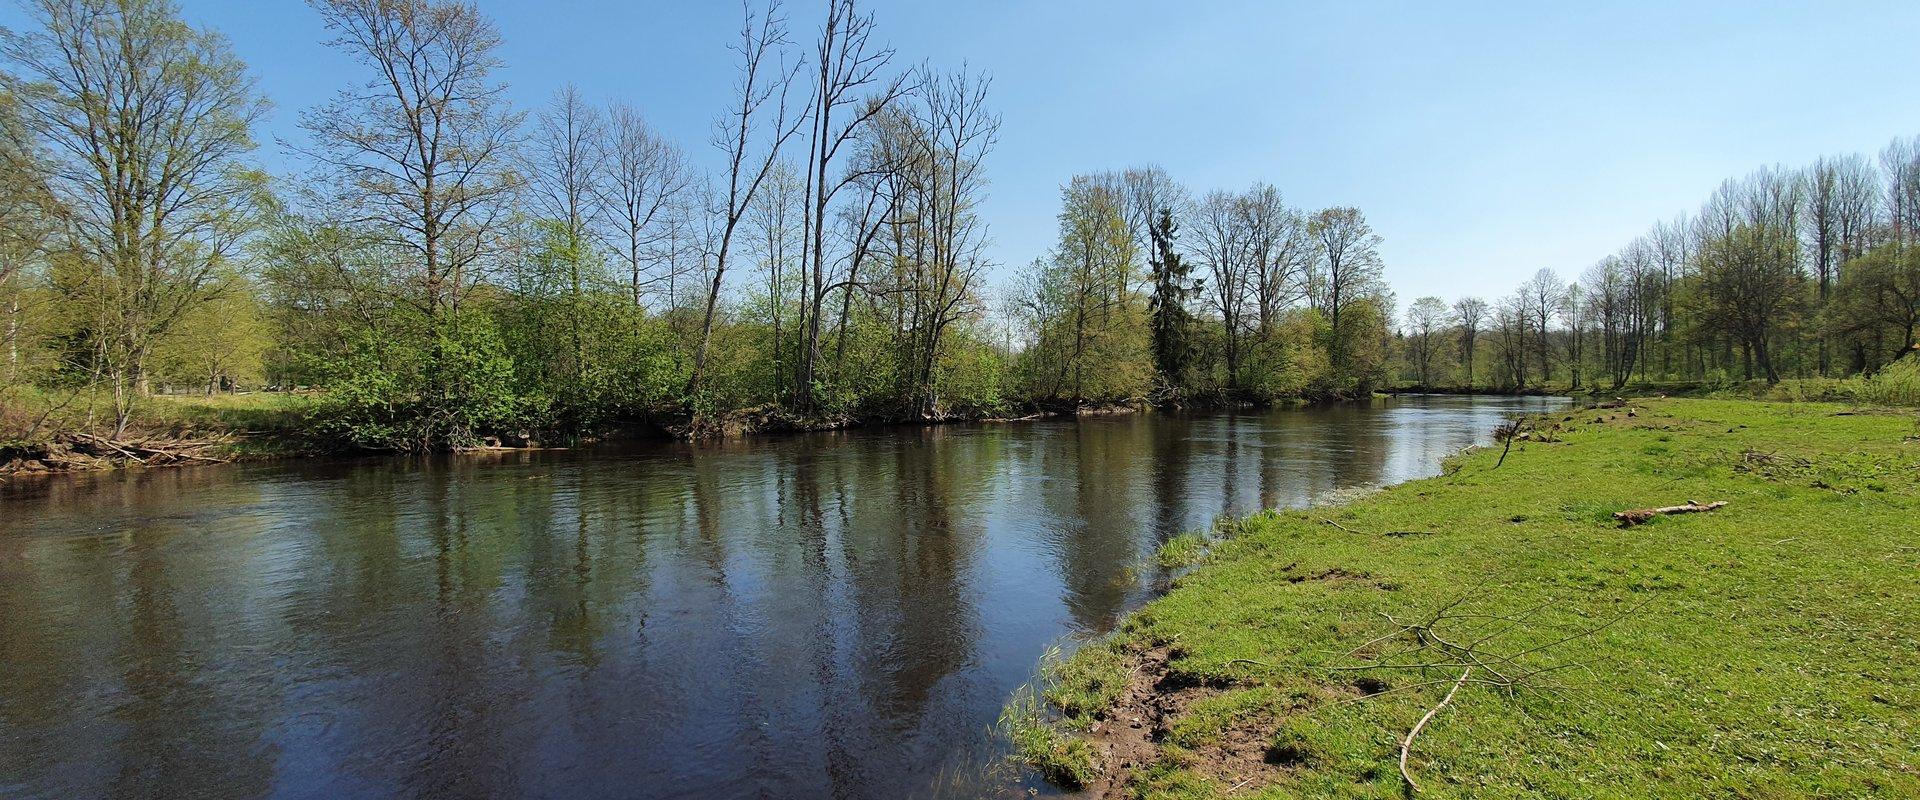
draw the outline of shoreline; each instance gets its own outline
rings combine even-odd
[[[1015,409],[1029,412],[1015,417],[956,414],[924,419],[883,416],[806,418],[773,407],[732,411],[697,427],[684,417],[615,423],[599,434],[580,437],[574,445],[551,445],[536,437],[521,445],[504,444],[499,436],[485,437],[493,443],[447,451],[453,453],[503,453],[562,450],[623,441],[726,441],[758,437],[893,428],[928,428],[959,424],[994,425],[1145,413],[1197,413],[1325,406],[1373,401],[1416,392],[1378,392],[1371,398],[1285,398],[1262,402],[1207,398],[1183,403],[1159,404],[1146,400],[1086,403],[1031,403]],[[86,432],[59,432],[31,450],[13,453],[0,462],[0,480],[28,476],[97,473],[118,470],[314,458],[355,458],[402,454],[406,451],[312,444],[291,420],[284,431],[209,431],[203,435],[172,433],[113,440]],[[143,446],[166,451],[157,458],[135,459]],[[1482,392],[1478,396],[1553,396],[1551,392],[1523,395]]]
[[[1551,796],[1596,785],[1637,796],[1692,796],[1729,783],[1713,744],[1737,733],[1787,751],[1818,732],[1852,767],[1828,770],[1761,761],[1731,786],[1770,786],[1792,795],[1817,786],[1920,791],[1915,771],[1884,753],[1913,751],[1920,717],[1920,696],[1886,689],[1896,678],[1873,666],[1900,657],[1887,607],[1920,601],[1920,592],[1883,562],[1896,559],[1920,569],[1920,555],[1891,528],[1920,509],[1920,477],[1875,465],[1920,465],[1920,441],[1912,411],[1730,400],[1658,399],[1540,414],[1510,449],[1479,447],[1449,458],[1441,476],[1398,484],[1341,505],[1260,514],[1234,521],[1203,548],[1180,545],[1198,563],[1106,637],[1045,668],[1034,694],[1010,704],[1005,726],[1022,758],[1054,783],[1095,797],[1378,796],[1413,791],[1432,797],[1470,797],[1490,787],[1523,787]],[[1613,514],[1696,500],[1730,505],[1630,525]],[[1840,659],[1861,664],[1810,682],[1799,665],[1833,657],[1832,635],[1858,639]],[[1849,634],[1798,625],[1795,607],[1815,607]],[[1694,689],[1678,696],[1641,690],[1672,681]],[[1850,724],[1810,710],[1845,707]],[[1425,722],[1399,768],[1402,745],[1425,716]],[[1588,731],[1570,742],[1551,730]],[[1782,713],[1819,729],[1781,723]]]

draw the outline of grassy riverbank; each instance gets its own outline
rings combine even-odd
[[[1171,593],[1140,611],[1110,643],[1091,644],[1052,670],[1042,702],[1008,714],[1017,745],[1055,776],[1106,797],[1402,797],[1401,742],[1432,711],[1408,752],[1407,771],[1424,797],[1920,796],[1920,508],[1920,428],[1914,413],[1836,405],[1693,399],[1635,401],[1623,408],[1569,412],[1543,419],[1506,454],[1486,448],[1455,458],[1441,477],[1405,484],[1343,507],[1263,515],[1235,524]],[[1716,511],[1668,516],[1623,529],[1613,511],[1726,500]]]
[[[314,432],[312,420],[318,397],[310,394],[257,392],[234,394],[159,395],[142,400],[125,431],[113,432],[111,398],[98,393],[49,391],[16,386],[0,395],[0,473],[103,469],[137,465],[169,465],[303,454],[333,450]]]

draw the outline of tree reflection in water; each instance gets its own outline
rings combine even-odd
[[[0,556],[0,795],[35,797],[487,796],[894,797],[1021,791],[981,768],[1000,752],[988,730],[1009,693],[1029,677],[1041,652],[1066,635],[1103,633],[1148,596],[1157,576],[1146,565],[1161,540],[1228,514],[1309,502],[1334,490],[1433,474],[1442,456],[1486,436],[1504,413],[1553,401],[1480,398],[1409,398],[1373,406],[1190,417],[1157,415],[996,426],[876,430],[687,446],[658,444],[494,456],[196,468],[61,478],[7,485]]]

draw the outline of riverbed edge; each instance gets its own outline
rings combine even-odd
[[[1300,565],[1332,556],[1310,542],[1313,535],[1372,540],[1366,548],[1421,549],[1440,559],[1463,559],[1463,552],[1447,553],[1448,520],[1408,509],[1478,505],[1477,513],[1500,515],[1500,498],[1533,490],[1527,505],[1582,509],[1568,521],[1580,537],[1623,536],[1610,514],[1624,501],[1593,508],[1569,494],[1572,448],[1620,455],[1623,463],[1638,463],[1631,450],[1669,449],[1715,460],[1715,471],[1672,494],[1752,495],[1748,480],[1800,481],[1824,502],[1833,491],[1850,498],[1860,490],[1792,472],[1850,456],[1843,441],[1789,441],[1808,452],[1748,449],[1730,457],[1711,443],[1766,425],[1769,437],[1804,437],[1782,418],[1819,419],[1822,429],[1847,430],[1845,420],[1913,419],[1912,410],[1753,401],[1633,398],[1607,408],[1587,407],[1531,416],[1512,449],[1474,447],[1447,460],[1441,476],[1397,484],[1351,502],[1296,511],[1269,511],[1234,521],[1167,594],[1125,617],[1114,634],[1085,644],[1067,658],[1042,667],[1043,680],[1010,703],[1001,723],[1021,759],[1055,784],[1084,791],[1086,797],[1203,798],[1275,791],[1337,796],[1416,790],[1411,772],[1394,769],[1393,756],[1414,716],[1435,706],[1446,686],[1414,687],[1419,704],[1367,700],[1402,687],[1355,688],[1356,684],[1284,674],[1298,666],[1286,663],[1312,645],[1265,633],[1274,620],[1247,609],[1217,606],[1211,614],[1167,613],[1203,583],[1202,595],[1230,594],[1220,585],[1241,579],[1328,596],[1356,589],[1386,597],[1407,588],[1400,576],[1359,563]],[[1378,705],[1390,723],[1345,752],[1320,740],[1337,738],[1290,722],[1330,704]],[[1792,524],[1753,510],[1741,501],[1732,512],[1653,524],[1671,530],[1724,525],[1741,515],[1742,533],[1771,540]],[[1471,797],[1477,776],[1448,774],[1443,756],[1412,760],[1448,789]],[[1322,612],[1296,620],[1299,629],[1354,628],[1355,619]],[[1920,452],[1920,420],[1916,420],[1900,446]],[[1845,777],[1884,788],[1889,775],[1865,773]],[[1398,529],[1376,528],[1373,517],[1398,518]],[[1512,513],[1506,524],[1524,527],[1530,516]],[[1692,774],[1667,786],[1707,778]],[[1524,775],[1551,784],[1555,777]]]

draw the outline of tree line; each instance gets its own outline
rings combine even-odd
[[[548,433],[577,434],[632,420],[686,419],[693,429],[746,410],[817,423],[861,417],[927,419],[998,412],[1022,404],[1367,392],[1383,380],[1390,301],[1380,280],[1378,240],[1356,209],[1301,212],[1267,186],[1193,199],[1155,167],[1072,179],[1063,190],[1060,243],[997,298],[988,283],[987,226],[978,213],[999,128],[984,74],[906,63],[853,0],[828,0],[802,25],[777,2],[744,6],[730,47],[737,72],[706,143],[719,166],[707,171],[626,102],[597,103],[564,86],[538,109],[514,109],[499,78],[501,33],[473,4],[451,0],[310,0],[333,46],[358,69],[331,101],[300,111],[298,139],[277,143],[297,167],[273,177],[254,167],[255,130],[268,104],[223,37],[188,25],[168,0],[32,0],[37,27],[0,36],[0,114],[5,114],[4,281],[9,386],[105,394],[117,436],[149,393],[169,389],[316,388],[318,425],[363,446],[429,448]]]
[[[514,108],[500,79],[502,34],[475,5],[457,0],[309,0],[331,46],[354,65],[331,101],[299,111],[299,136],[276,144],[294,167],[270,176],[255,163],[267,101],[223,36],[186,23],[170,0],[29,0],[30,28],[0,34],[0,270],[8,392],[98,398],[117,437],[154,391],[271,388],[313,390],[313,427],[364,447],[427,448],[594,432],[619,423],[673,421],[695,434],[741,414],[805,424],[986,415],[1045,404],[1262,402],[1291,397],[1356,397],[1393,384],[1521,388],[1565,380],[1578,387],[1640,380],[1870,373],[1913,347],[1920,288],[1920,144],[1899,140],[1874,162],[1856,155],[1728,182],[1696,215],[1661,225],[1568,284],[1546,271],[1499,301],[1418,299],[1401,314],[1381,275],[1380,238],[1357,208],[1294,208],[1273,185],[1193,193],[1152,165],[1074,177],[1062,187],[1055,246],[995,287],[981,207],[1000,126],[985,74],[910,61],[886,44],[873,16],[851,0],[825,0],[798,17],[776,1],[744,5],[729,43],[736,72],[698,159],[622,100],[596,101],[565,85],[536,109]]]
[[[1410,304],[1395,336],[1402,356],[1398,378],[1420,386],[1521,388],[1553,385],[1605,390],[1636,383],[1766,381],[1873,374],[1915,349],[1920,322],[1920,138],[1893,139],[1874,159],[1860,154],[1822,158],[1800,169],[1768,168],[1725,182],[1693,213],[1660,223],[1568,281],[1546,268],[1500,299],[1422,297]]]
[[[596,103],[563,86],[540,109],[514,109],[499,78],[501,33],[473,4],[448,0],[311,0],[333,46],[359,70],[331,101],[301,112],[299,140],[278,143],[299,166],[275,180],[254,167],[255,129],[267,106],[244,65],[218,33],[188,26],[168,0],[32,0],[33,29],[0,33],[0,114],[5,114],[3,252],[8,384],[106,394],[116,435],[129,424],[142,397],[165,387],[306,386],[322,390],[321,422],[361,445],[422,448],[473,443],[485,435],[590,431],[607,422],[773,406],[820,418],[886,411],[934,416],[1000,404],[1004,350],[988,332],[982,301],[986,230],[977,213],[998,128],[984,75],[903,62],[853,0],[830,0],[814,11],[808,40],[778,1],[743,8],[732,50],[738,74],[707,141],[721,165],[707,172],[628,103]]]
[[[1156,166],[1077,176],[1063,188],[1057,245],[1020,274],[1010,296],[1010,315],[1027,342],[1014,366],[1016,380],[1026,396],[1088,400],[1147,396],[1163,402],[1264,402],[1286,397],[1366,396],[1388,378],[1389,331],[1393,300],[1383,281],[1378,237],[1358,208],[1340,207],[1309,211],[1287,205],[1278,189],[1260,182],[1243,191],[1211,190],[1197,197]]]

